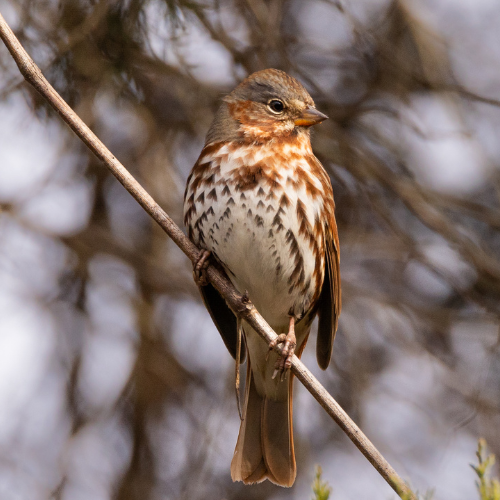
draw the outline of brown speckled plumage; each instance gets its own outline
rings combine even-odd
[[[318,362],[323,370],[328,366],[341,306],[339,264],[339,247],[330,179],[312,152],[308,127],[326,118],[314,109],[314,102],[299,82],[281,71],[269,69],[251,75],[224,99],[207,136],[206,144],[188,179],[185,195],[184,220],[190,239],[200,247],[209,251],[240,292],[248,291],[250,299],[276,332],[295,336],[298,356],[305,346],[314,315],[320,315],[317,349]],[[232,480],[241,480],[248,484],[268,479],[283,486],[293,485],[296,473],[292,428],[292,378],[288,370],[284,374],[285,381],[273,377],[274,367],[281,362],[274,351],[266,361],[267,346],[246,323],[244,327],[248,358],[245,419],[242,423],[231,468]],[[200,287],[205,302],[229,350],[235,355],[236,324],[233,315],[211,286]]]

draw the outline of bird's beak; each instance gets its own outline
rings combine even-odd
[[[298,118],[294,120],[295,126],[301,126],[308,127],[319,123],[329,118],[327,116],[311,106],[307,106]]]

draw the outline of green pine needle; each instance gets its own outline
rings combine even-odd
[[[478,476],[478,480],[476,483],[480,496],[480,500],[500,500],[500,484],[499,480],[495,478],[491,479],[490,476],[490,470],[495,462],[495,456],[491,454],[487,456],[486,449],[486,443],[484,439],[479,439],[478,444],[478,449],[476,453],[478,460],[478,466],[471,465],[471,466]]]
[[[327,482],[322,481],[321,477],[322,473],[322,468],[318,465],[316,468],[315,478],[312,485],[313,493],[314,495],[312,500],[328,500],[330,496],[332,489]]]

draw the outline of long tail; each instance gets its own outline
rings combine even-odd
[[[231,465],[231,476],[234,481],[242,481],[246,484],[257,483],[267,479],[280,486],[289,487],[293,485],[296,475],[296,466],[293,439],[292,414],[292,388],[293,376],[289,371],[287,375],[288,380],[280,383],[288,385],[285,397],[277,401],[258,393],[249,359],[247,369],[247,375],[244,419],[241,423],[237,442]]]

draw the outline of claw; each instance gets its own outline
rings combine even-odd
[[[205,249],[201,254],[194,266],[193,275],[194,279],[198,286],[206,286],[208,283],[207,275],[206,274],[206,270],[210,262],[208,260],[211,254],[211,252]]]
[[[268,360],[270,352],[274,350],[275,346],[282,343],[286,341],[286,334],[282,333],[277,336],[274,340],[270,342],[267,354],[266,355],[266,361]]]
[[[283,381],[286,375],[286,371],[290,369],[296,345],[296,339],[294,327],[295,321],[295,317],[290,317],[289,330],[287,335],[283,333],[277,336],[269,345],[269,349],[265,359],[267,359],[271,350],[278,344],[284,344],[281,354],[276,361],[272,379],[275,379],[279,372],[280,376],[280,380]]]

